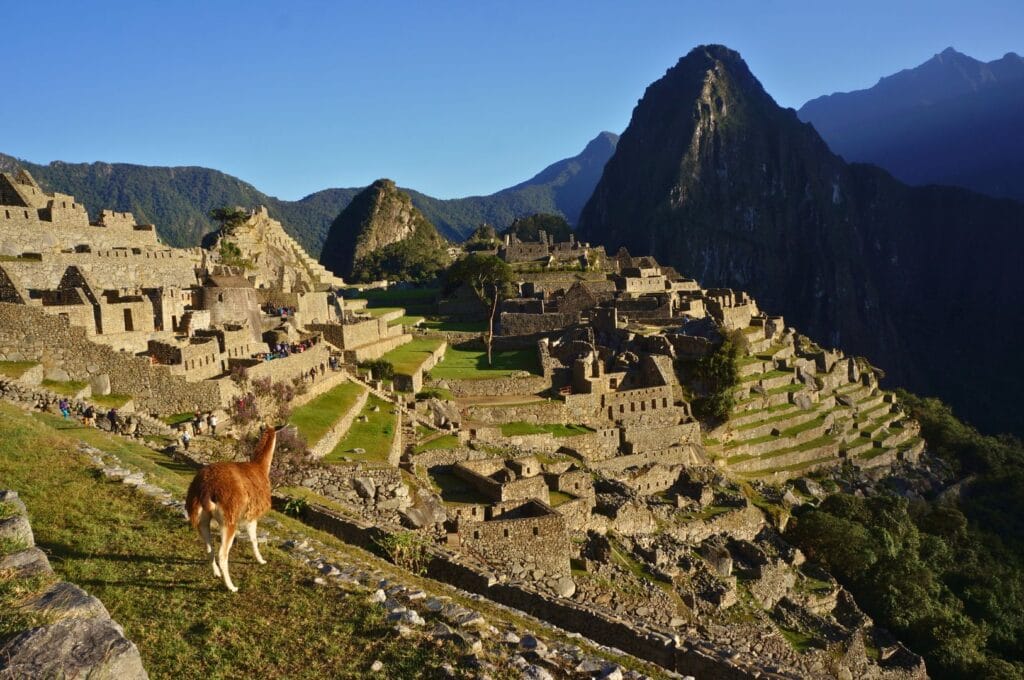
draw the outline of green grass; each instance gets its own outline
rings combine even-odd
[[[482,349],[460,349],[449,346],[442,362],[429,371],[434,379],[481,379],[507,377],[518,371],[526,371],[539,375],[540,371],[536,349],[497,351],[493,352],[493,365],[488,365],[486,351]]]
[[[132,399],[132,395],[113,393],[105,395],[94,395],[89,397],[89,401],[106,408],[122,408],[126,403]]]
[[[476,321],[472,320],[468,321],[451,319],[447,317],[432,317],[425,320],[422,325],[425,328],[437,331],[465,332],[470,333],[482,333],[486,331],[489,324],[485,321]]]
[[[459,446],[459,440],[457,435],[443,435],[426,442],[418,445],[414,448],[415,453],[421,453],[430,450],[455,448]]]
[[[184,412],[161,417],[161,420],[172,427],[191,421],[195,414],[191,412]]]
[[[367,307],[366,312],[372,316],[378,318],[388,313],[400,311],[404,313],[404,308],[398,307]]]
[[[367,299],[367,311],[375,308],[390,307],[401,307],[409,314],[416,314],[429,315],[436,312],[436,302],[439,292],[439,288],[422,288],[402,289],[393,288],[389,289],[370,289],[360,292],[352,289],[341,292],[344,298]]]
[[[289,420],[304,437],[310,446],[315,445],[330,429],[342,417],[354,406],[359,396],[366,389],[355,383],[346,381],[294,410]]]
[[[42,380],[42,387],[61,395],[73,397],[82,391],[88,384],[82,381],[66,381]]]
[[[381,399],[372,393],[360,414],[368,419],[361,423],[358,418],[353,423],[348,432],[336,446],[323,460],[327,463],[343,462],[342,457],[365,462],[386,462],[397,426],[397,416],[391,413],[394,406],[390,403]],[[354,453],[355,448],[365,449],[365,453]],[[379,407],[378,411],[373,411],[373,407]]]
[[[819,642],[812,637],[801,632],[778,625],[777,626],[778,630],[787,641],[793,649],[802,653],[821,646]]]
[[[424,317],[417,315],[404,315],[393,320],[389,321],[389,326],[394,326],[398,325],[407,326],[414,326],[424,321]]]
[[[551,490],[549,493],[549,505],[554,508],[576,499],[576,497],[559,491]]]
[[[0,361],[0,376],[12,379],[18,379],[29,369],[37,365],[37,362],[29,361]]]
[[[423,338],[415,338],[411,341],[396,348],[384,354],[381,358],[391,363],[396,374],[410,376],[420,369],[429,356],[440,347],[444,340],[439,338],[421,337]]]
[[[24,416],[5,404],[0,406],[5,436],[0,443],[0,474],[6,486],[17,489],[30,510],[37,544],[47,552],[58,575],[97,596],[137,645],[150,677],[363,677],[373,660],[381,659],[389,677],[441,676],[440,666],[455,653],[423,642],[394,637],[380,607],[369,606],[361,597],[346,597],[341,590],[313,588],[310,571],[269,544],[262,550],[269,564],[257,566],[244,543],[232,552],[232,575],[242,592],[231,595],[213,576],[194,533],[179,515],[121,485],[104,481],[85,465],[72,439],[48,427],[43,420]],[[13,620],[11,604],[26,594],[11,591],[11,580],[0,591],[0,627],[31,623]],[[188,479],[165,471],[161,483],[178,476],[180,489]],[[44,584],[29,584],[25,590],[38,589]]]
[[[557,424],[534,424],[523,422],[510,422],[501,425],[501,431],[503,436],[527,435],[549,433],[556,437],[570,437],[589,433],[595,431],[590,428],[581,425]]]

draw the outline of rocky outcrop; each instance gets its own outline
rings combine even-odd
[[[425,247],[440,247],[445,242],[433,226],[413,204],[409,195],[399,190],[392,180],[380,179],[355,197],[349,205],[340,213],[331,226],[319,260],[328,269],[345,278],[350,278],[359,262],[390,245],[409,240],[420,242]]]
[[[652,254],[708,287],[720,286],[748,290],[766,308],[832,346],[841,346],[848,354],[870,356],[896,384],[941,397],[979,426],[1024,431],[1024,415],[1013,405],[1021,370],[1014,358],[1013,340],[1024,330],[1024,307],[1016,303],[1024,293],[1024,274],[1016,260],[1024,206],[948,187],[907,187],[873,166],[851,165],[832,153],[813,128],[773,101],[737,53],[722,46],[702,46],[692,51],[647,89],[579,222],[581,237],[604,245],[612,252],[624,245],[634,254]]]
[[[102,603],[75,585],[57,580],[45,554],[35,546],[24,503],[14,491],[0,491],[0,517],[7,516],[0,523],[0,565],[4,578],[25,579],[26,583],[41,584],[36,593],[16,604],[15,615],[25,617],[26,629],[0,641],[0,680],[44,678],[93,678],[97,680],[121,680],[144,679],[148,677],[135,644],[126,638],[120,625],[113,621]]]

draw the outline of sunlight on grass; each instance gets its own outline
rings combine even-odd
[[[500,351],[493,352],[493,365],[488,365],[485,349],[460,349],[449,346],[442,362],[429,371],[433,379],[480,379],[506,377],[522,370],[538,375],[540,371],[536,350],[531,349]]]

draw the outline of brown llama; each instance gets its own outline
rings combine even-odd
[[[255,454],[250,462],[219,462],[208,465],[197,472],[188,489],[186,500],[186,507],[190,523],[200,534],[212,563],[213,571],[216,577],[222,577],[227,588],[232,592],[238,592],[229,575],[228,557],[236,535],[236,527],[247,530],[256,561],[260,564],[266,564],[259,550],[257,536],[257,520],[271,508],[271,489],[269,475],[276,442],[276,429],[267,426],[261,437]],[[217,520],[221,533],[219,551],[214,554],[210,528],[211,520]]]

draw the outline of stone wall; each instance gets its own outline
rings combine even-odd
[[[69,253],[43,253],[40,261],[21,260],[5,262],[4,266],[27,288],[47,290],[56,288],[68,266],[77,266],[90,273],[91,279],[100,289],[117,289],[125,287],[140,288],[187,288],[197,283],[195,269],[199,264],[201,257],[193,249],[137,249],[114,248],[110,249],[95,249],[91,252]]]
[[[25,586],[29,592],[37,590],[39,579],[53,582],[23,607],[25,613],[39,613],[43,624],[4,637],[0,644],[0,678],[66,678],[89,677],[134,680],[147,678],[138,649],[124,634],[123,630],[100,601],[75,585],[57,579],[45,553],[36,547],[25,505],[14,491],[0,491],[0,503],[14,510],[13,516],[0,520],[0,537],[13,546],[12,552],[0,553],[0,570],[6,579],[33,580]]]
[[[498,333],[505,336],[526,335],[559,330],[579,322],[579,313],[568,313],[552,312],[535,314],[531,313],[504,312],[500,314]]]
[[[446,385],[455,397],[486,396],[498,394],[521,395],[527,395],[538,394],[547,390],[551,387],[551,380],[542,376],[530,375],[531,376],[478,379],[450,379],[442,381],[430,381],[431,386],[442,386],[442,383]]]
[[[149,413],[168,414],[197,410],[214,410],[224,403],[220,381],[187,382],[183,377],[172,374],[167,367],[152,365],[148,358],[115,351],[106,346],[90,342],[83,328],[73,327],[61,318],[48,315],[39,309],[23,305],[0,303],[0,360],[29,360],[41,362],[45,370],[59,369],[67,373],[69,379],[90,382],[94,377],[108,375],[111,392],[131,395],[138,410]]]
[[[478,556],[485,562],[505,572],[513,572],[518,568],[529,571],[542,571],[541,576],[535,573],[531,575],[534,580],[554,576],[568,575],[570,571],[569,555],[570,549],[564,518],[544,504],[534,501],[530,501],[515,510],[511,510],[497,518],[484,521],[460,520],[458,526],[459,543],[462,549]]]

